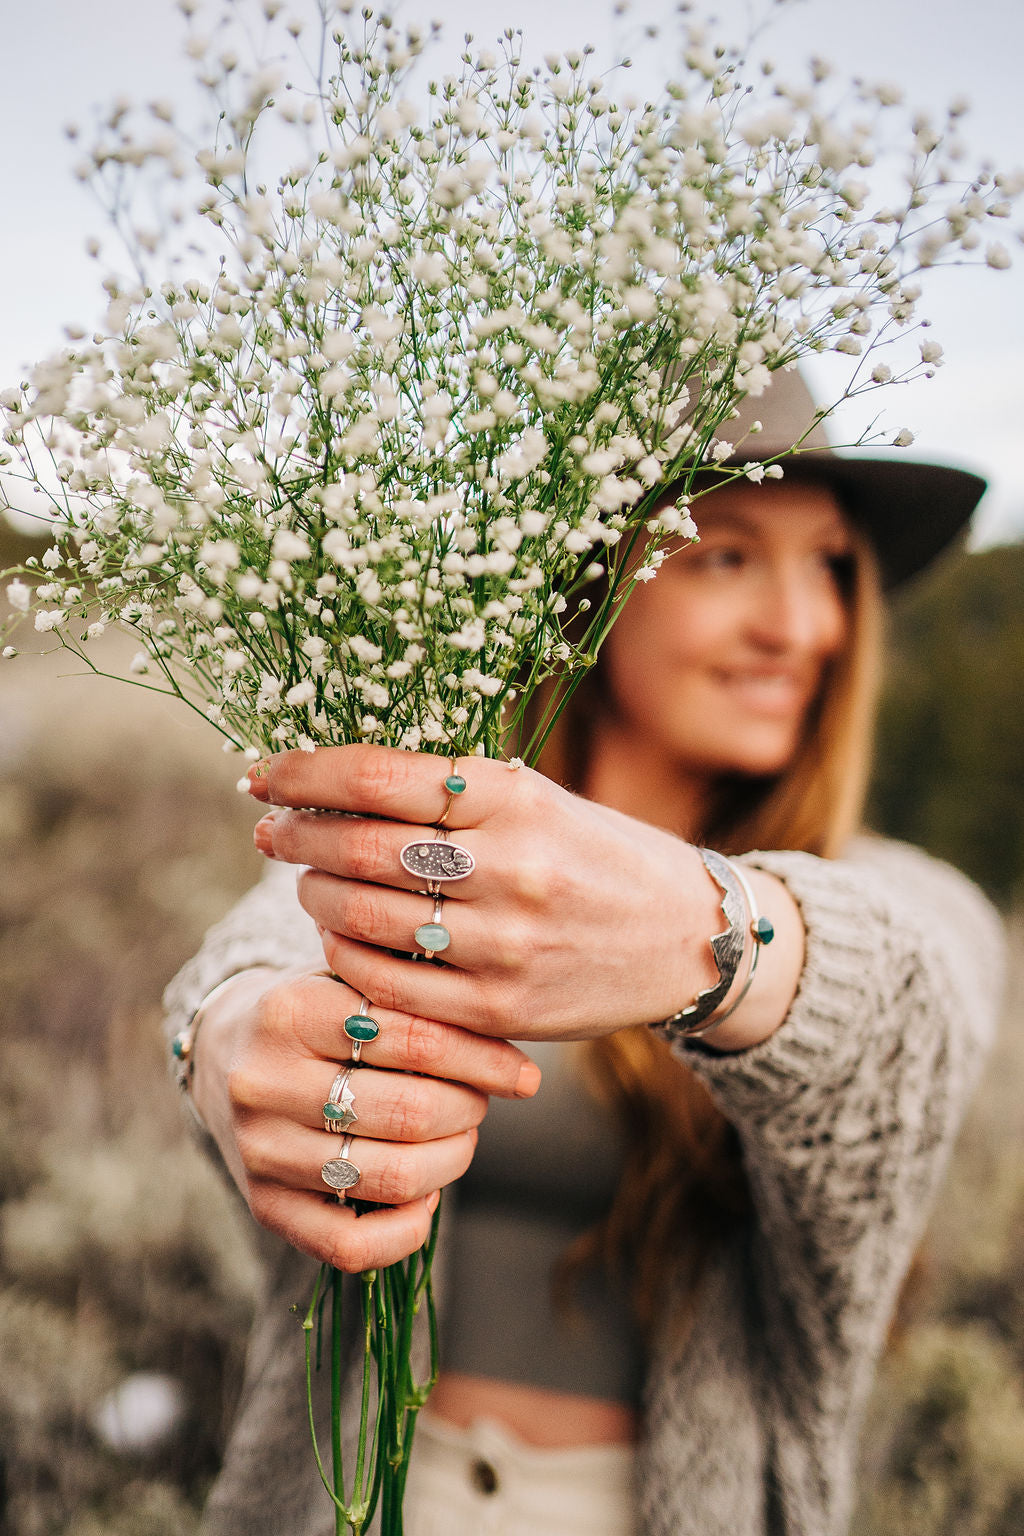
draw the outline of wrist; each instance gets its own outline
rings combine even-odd
[[[283,973],[271,967],[252,967],[225,978],[202,998],[185,1027],[174,1037],[171,1046],[176,1081],[189,1112],[202,1132],[209,1132],[209,1118],[203,1107],[204,1075],[197,1070],[200,1058],[206,1061],[219,1054],[217,1037],[223,1037],[233,1023]]]

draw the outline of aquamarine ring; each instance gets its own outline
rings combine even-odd
[[[424,958],[431,960],[437,952],[447,948],[451,939],[450,933],[440,920],[444,898],[437,889],[435,884],[430,893],[433,898],[433,911],[431,920],[416,927],[414,938],[424,949]]]

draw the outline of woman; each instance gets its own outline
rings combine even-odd
[[[256,828],[256,845],[273,861],[267,878],[210,937],[170,992],[175,1026],[204,999],[191,1079],[196,1107],[269,1241],[272,1283],[254,1331],[240,1416],[207,1517],[210,1532],[329,1532],[333,1517],[308,1463],[301,1373],[288,1305],[306,1296],[315,1257],[351,1271],[399,1259],[424,1241],[440,1187],[465,1176],[447,1203],[439,1271],[444,1372],[420,1426],[407,1502],[410,1535],[483,1531],[834,1536],[848,1521],[857,1425],[903,1274],[994,1021],[1000,942],[989,908],[958,874],[901,845],[854,839],[866,767],[880,584],[904,578],[963,525],[980,483],[951,470],[837,460],[816,428],[811,455],[780,484],[735,483],[701,504],[701,544],[671,556],[654,582],[634,594],[538,773],[476,758],[458,765],[466,791],[448,793],[438,758],[362,747],[283,755],[252,770],[252,793],[275,808]],[[325,1201],[320,1166],[338,1144],[325,1130],[320,1105],[351,1052],[340,1027],[364,998],[381,1029],[351,1077],[360,1194],[386,1207],[361,1218]],[[402,959],[425,916],[422,877],[406,874],[399,853],[443,821],[476,865],[446,891],[444,966]],[[758,412],[766,422],[759,452],[798,439],[812,412],[803,384],[782,374]],[[886,522],[876,497],[896,487],[903,518]],[[708,941],[725,929],[735,941],[731,957]],[[744,857],[723,868],[703,847]]]

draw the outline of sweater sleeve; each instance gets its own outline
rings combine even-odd
[[[740,1136],[756,1214],[756,1269],[761,1278],[761,1324],[769,1356],[788,1364],[769,1385],[784,1480],[807,1495],[828,1464],[836,1420],[857,1423],[903,1278],[918,1242],[954,1136],[996,1025],[1002,975],[1002,938],[996,914],[974,886],[957,872],[908,846],[865,837],[845,860],[827,861],[794,852],[754,853],[746,861],[781,878],[799,904],[806,928],[806,961],[791,1012],[773,1036],[745,1052],[718,1054],[696,1042],[679,1047]]]
[[[262,880],[236,904],[223,919],[209,930],[198,953],[190,959],[170,982],[164,994],[165,1029],[169,1039],[184,1027],[205,996],[219,983],[249,968],[264,966],[285,970],[300,967],[323,969],[326,965],[315,924],[298,903],[295,866],[269,861]]]

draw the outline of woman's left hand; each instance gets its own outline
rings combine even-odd
[[[476,862],[472,874],[444,884],[442,922],[452,935],[440,967],[406,957],[418,950],[413,931],[432,916],[424,879],[408,874],[399,859],[405,844],[433,839],[449,798],[444,782],[452,761],[435,755],[361,745],[282,753],[249,770],[252,793],[277,808],[257,827],[256,844],[267,855],[300,865],[299,899],[321,929],[325,956],[333,971],[379,1006],[440,1019],[484,1033],[522,1040],[583,1038],[668,1016],[718,979],[708,937],[722,928],[721,895],[693,847],[669,834],[575,796],[532,770],[474,756],[458,762],[467,789],[452,798],[446,826]]]

